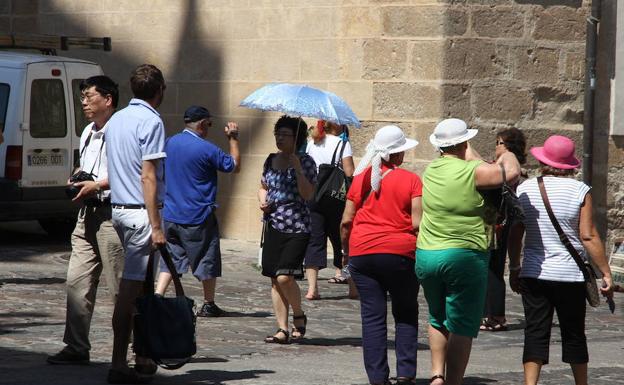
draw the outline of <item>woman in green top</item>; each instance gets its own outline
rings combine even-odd
[[[439,122],[429,140],[441,153],[441,157],[433,161],[427,168],[423,177],[423,212],[417,246],[416,274],[421,283],[429,308],[429,339],[432,358],[432,385],[457,385],[461,384],[470,353],[473,338],[478,334],[486,293],[488,270],[489,227],[484,220],[485,206],[483,198],[477,189],[497,188],[502,185],[501,166],[505,168],[507,181],[511,183],[520,176],[520,166],[514,154],[510,152],[500,157],[495,164],[485,163],[467,142],[477,134],[477,129],[469,129],[464,121],[457,119],[447,119]]]

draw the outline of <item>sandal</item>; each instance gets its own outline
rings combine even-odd
[[[294,324],[296,320],[303,320],[303,326],[293,326],[291,333],[292,335],[292,339],[295,340],[301,339],[305,336],[306,332],[307,321],[307,317],[304,312],[302,315],[296,316],[293,315],[293,324]],[[296,336],[295,333],[299,333]]]
[[[279,328],[278,329],[275,334],[275,335],[271,335],[267,336],[264,340],[265,343],[286,344],[290,343],[289,342],[289,332],[283,329]],[[285,338],[279,338],[276,336],[278,334],[281,333],[285,335]]]
[[[348,279],[342,276],[334,276],[328,280],[328,283],[333,284],[346,284],[348,283]]]
[[[322,297],[318,294],[314,295],[306,294],[305,297],[306,299],[311,301],[316,300],[320,300],[321,298]]]
[[[439,379],[440,379],[444,382],[445,382],[445,378],[444,375],[438,374],[433,376],[432,376],[430,380],[430,384],[431,383],[436,380]]]
[[[505,321],[502,322],[492,318],[484,318],[480,327],[480,330],[483,331],[497,332],[498,331],[507,331],[508,327]]]

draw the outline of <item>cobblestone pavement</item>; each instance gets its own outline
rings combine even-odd
[[[276,329],[271,312],[268,280],[260,275],[254,265],[258,246],[249,242],[222,240],[224,275],[218,282],[217,303],[230,313],[228,317],[197,320],[198,353],[191,363],[176,371],[160,371],[153,384],[363,384],[367,382],[363,366],[360,338],[359,302],[346,299],[347,285],[331,285],[325,282],[333,272],[327,269],[321,271],[321,301],[303,301],[309,319],[308,334],[303,342],[284,346],[263,343],[263,337]],[[4,230],[0,228],[0,384],[104,384],[110,361],[112,342],[111,317],[113,305],[101,286],[91,331],[92,365],[83,367],[55,366],[45,364],[46,355],[56,352],[63,347],[65,299],[64,284],[69,248],[36,232],[26,233],[8,231],[5,224]],[[508,385],[522,383],[521,358],[523,337],[521,304],[518,296],[509,293],[507,306],[511,330],[507,332],[483,333],[474,342],[472,356],[466,374],[466,384],[487,384]],[[611,315],[605,306],[588,310],[587,333],[590,349],[590,384],[624,384],[624,295],[616,300],[616,315]],[[541,385],[573,384],[570,368],[560,362],[560,335],[554,327],[551,349],[551,364],[544,368]],[[421,318],[418,384],[428,384],[429,355],[426,336],[426,305],[421,293]],[[189,276],[184,276],[183,283],[189,296],[201,302],[201,285]],[[389,343],[390,359],[394,363],[392,347]],[[302,281],[302,291],[308,286]]]

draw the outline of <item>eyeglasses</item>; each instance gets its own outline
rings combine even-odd
[[[89,101],[91,101],[97,96],[101,94],[97,93],[93,93],[91,94],[81,94],[79,97],[80,102]]]

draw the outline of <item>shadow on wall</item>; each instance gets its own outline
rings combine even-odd
[[[136,66],[143,63],[153,63],[163,71],[167,87],[163,103],[159,108],[168,136],[178,133],[184,126],[182,117],[186,108],[193,104],[202,105],[208,108],[214,116],[214,131],[207,137],[227,152],[228,144],[222,131],[225,122],[233,119],[226,116],[232,112],[233,102],[229,100],[229,83],[223,81],[223,53],[217,39],[207,31],[215,28],[207,28],[208,23],[214,22],[214,18],[206,17],[206,13],[214,9],[205,7],[200,0],[185,0],[176,5],[167,5],[168,12],[155,12],[156,21],[149,18],[153,15],[144,16],[155,26],[154,34],[170,30],[165,27],[173,22],[169,18],[181,17],[180,30],[170,29],[179,34],[174,41],[164,38],[162,42],[146,41],[132,41],[133,36],[123,35],[116,39],[119,34],[119,26],[103,24],[101,28],[91,28],[91,31],[107,31],[103,35],[113,36],[112,52],[101,52],[90,50],[73,50],[59,53],[63,55],[101,63],[105,73],[120,84],[120,108],[124,108],[132,96],[129,86],[129,75]],[[14,5],[11,9],[14,30],[22,30],[21,24],[26,10],[34,15],[28,18],[34,27],[28,32],[61,35],[86,35],[88,30],[80,15],[75,18],[71,13],[72,9],[59,9],[58,5],[35,5],[27,10]],[[224,221],[237,210],[229,197],[241,194],[240,177],[220,174],[219,215]],[[263,119],[254,119],[252,128],[241,123],[241,155],[247,155],[263,124]],[[115,21],[103,16],[101,22]],[[89,23],[97,21],[89,15]],[[143,56],[133,52],[147,52]],[[243,167],[256,166],[244,163]],[[143,50],[146,45],[152,50]],[[159,57],[159,52],[165,53]]]

